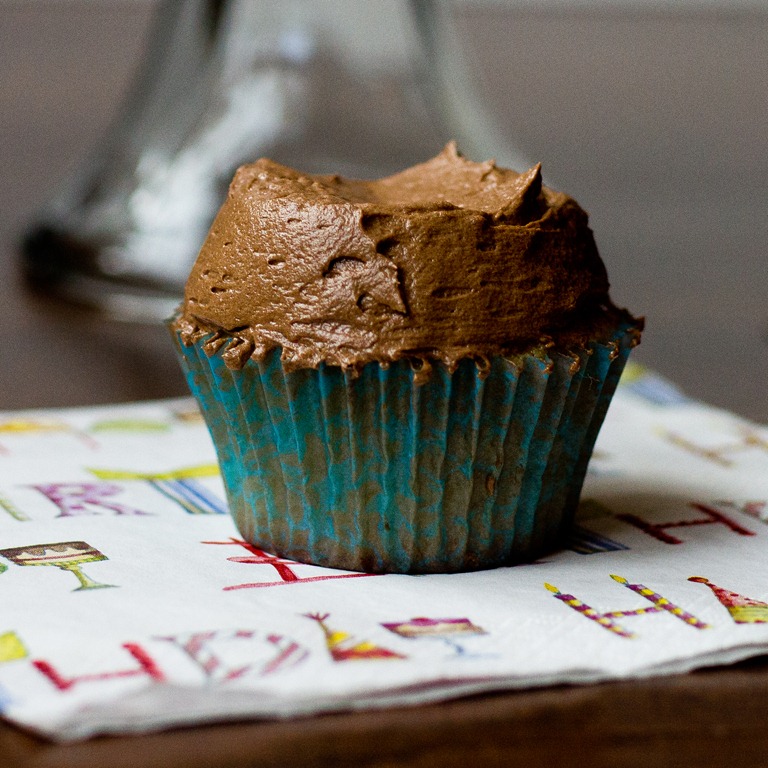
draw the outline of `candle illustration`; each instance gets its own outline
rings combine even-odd
[[[227,508],[226,503],[207,488],[200,481],[193,479],[180,479],[178,480],[154,480],[150,481],[151,486],[161,494],[177,504],[189,514],[196,515],[227,515]]]
[[[139,434],[148,433],[166,432],[170,431],[170,425],[164,422],[160,421],[145,419],[133,419],[126,418],[122,419],[108,419],[99,421],[91,425],[90,432],[112,432],[135,433]]]
[[[326,622],[330,614],[311,613],[304,616],[316,621],[323,631],[329,653],[335,662],[367,660],[385,660],[402,659],[407,657],[366,640],[358,641],[348,633],[332,629]]]
[[[0,555],[17,565],[24,566],[53,566],[72,573],[77,579],[80,585],[74,591],[106,588],[114,586],[97,582],[86,575],[81,568],[83,564],[100,561],[109,559],[96,548],[82,541],[64,542],[24,546],[0,550]]]
[[[0,664],[25,658],[27,656],[27,652],[22,642],[16,633],[11,631],[0,634]]]
[[[653,605],[637,609],[600,612],[573,595],[564,593],[551,584],[545,583],[545,588],[557,598],[576,611],[606,629],[619,636],[627,638],[635,638],[636,634],[629,631],[616,621],[618,619],[666,612],[690,626],[697,629],[708,629],[708,625],[662,596],[642,584],[631,584],[626,578],[616,575],[610,575],[613,580],[642,596]]]
[[[0,422],[0,435],[18,435],[48,433],[66,433],[71,434],[92,449],[98,447],[96,441],[89,435],[63,422],[25,419],[19,418]],[[0,445],[2,451],[8,453],[7,449]]]
[[[688,581],[704,584],[710,588],[719,601],[728,611],[735,623],[742,624],[757,624],[768,623],[768,604],[742,595],[715,585],[706,578],[698,576],[692,576]]]
[[[86,467],[88,471],[100,480],[127,481],[133,480],[152,481],[164,481],[214,477],[220,473],[217,463],[207,463],[193,466],[184,467],[162,472],[141,472],[129,470]]]
[[[642,584],[632,584],[625,578],[612,574],[611,578],[621,584],[652,602],[659,611],[666,611],[686,623],[699,629],[705,629],[710,627],[708,625],[662,596]]]
[[[456,656],[466,656],[467,652],[460,640],[468,637],[487,634],[485,630],[474,624],[469,618],[442,618],[434,619],[423,617],[417,617],[405,622],[381,623],[384,628],[402,637],[410,639],[429,638],[440,640],[450,647]]]
[[[635,633],[629,631],[613,620],[619,616],[640,615],[644,613],[655,612],[656,608],[639,609],[638,611],[601,613],[573,595],[561,592],[558,588],[549,583],[544,583],[545,588],[557,598],[574,610],[608,630],[621,637],[630,638],[636,637]]]
[[[15,519],[21,521],[29,520],[29,516],[23,512],[12,502],[7,498],[0,494],[0,509]],[[4,568],[4,567],[0,568],[0,574]]]

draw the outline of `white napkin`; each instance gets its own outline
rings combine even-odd
[[[240,717],[281,717],[327,711],[415,704],[475,692],[675,673],[768,652],[768,430],[685,398],[666,382],[633,366],[613,401],[592,461],[571,546],[534,564],[466,574],[426,576],[365,576],[279,560],[243,543],[228,515],[210,438],[191,400],[79,409],[0,414],[0,709],[7,720],[59,741]]]

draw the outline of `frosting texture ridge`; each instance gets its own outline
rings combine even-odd
[[[375,182],[307,175],[264,159],[240,168],[191,272],[176,327],[187,344],[210,335],[204,346],[209,354],[226,345],[222,353],[229,367],[241,367],[251,356],[261,360],[272,348],[281,347],[284,368],[316,367],[323,362],[354,370],[374,360],[384,364],[404,358],[420,361],[423,370],[438,360],[452,369],[466,356],[480,361],[496,354],[513,354],[539,342],[562,349],[583,344],[600,324],[630,317],[610,304],[608,280],[584,212],[572,198],[543,186],[540,165],[522,173],[464,159],[451,143],[436,158]]]

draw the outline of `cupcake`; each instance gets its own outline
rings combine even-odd
[[[629,351],[639,340],[642,322],[610,303],[608,279],[585,214],[572,198],[543,186],[540,165],[522,173],[464,159],[450,143],[437,158],[374,182],[305,174],[264,159],[239,168],[188,279],[184,300],[171,326],[190,388],[200,404],[217,451],[231,513],[244,539],[267,551],[302,562],[366,572],[434,573],[481,569],[533,559],[562,542],[574,515],[592,447]]]

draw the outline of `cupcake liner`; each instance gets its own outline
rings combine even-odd
[[[473,570],[532,559],[559,544],[572,521],[594,442],[636,334],[628,324],[606,342],[594,342],[574,355],[531,353],[512,358],[494,357],[486,376],[480,375],[474,361],[464,359],[453,374],[436,365],[427,384],[415,385],[413,368],[405,360],[385,368],[374,362],[365,366],[357,379],[334,365],[285,373],[277,350],[237,371],[228,369],[219,354],[207,356],[200,342],[187,347],[176,337],[178,351],[191,389],[201,407],[217,451],[232,516],[245,539],[270,552],[299,561],[349,570],[421,573]]]

